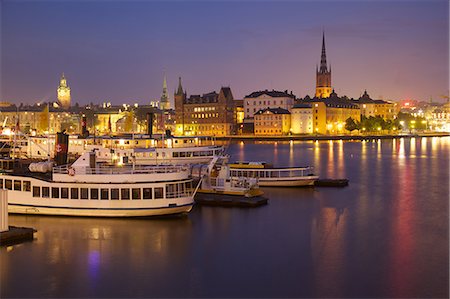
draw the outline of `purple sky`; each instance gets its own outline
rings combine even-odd
[[[298,96],[313,95],[315,88],[315,67],[320,61],[322,30],[325,30],[328,63],[332,66],[332,84],[338,94],[358,98],[366,88],[371,97],[393,100],[410,99],[444,101],[439,95],[448,94],[449,76],[449,0],[392,1],[167,1],[25,1],[1,0],[1,80],[0,101],[31,103],[55,99],[60,76],[63,71],[72,90],[72,101],[82,104],[109,101],[113,103],[147,103],[161,96],[163,73],[167,74],[168,86],[171,98],[180,75],[188,94],[203,94],[230,85],[235,98],[241,98],[254,91],[264,89],[291,90]]]

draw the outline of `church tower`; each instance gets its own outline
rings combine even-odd
[[[63,73],[61,78],[60,81],[59,87],[57,89],[57,98],[59,103],[64,109],[68,109],[71,105],[71,101],[70,88],[67,84],[67,81]]]
[[[184,127],[184,104],[186,100],[186,93],[183,89],[181,82],[181,77],[179,77],[179,81],[178,88],[175,92],[174,95],[175,113],[176,127],[176,134],[179,135],[184,135],[185,128]]]
[[[322,51],[321,56],[320,69],[316,69],[316,91],[315,96],[319,98],[328,98],[330,95],[332,91],[331,84],[331,68],[330,66],[330,70],[328,70],[326,58],[325,41],[324,33],[323,32]]]
[[[170,108],[170,104],[169,97],[167,89],[167,84],[166,77],[164,74],[163,87],[163,92],[160,99],[160,109],[163,110],[169,110]]]

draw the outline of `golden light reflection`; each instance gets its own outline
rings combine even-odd
[[[345,176],[345,165],[344,167],[345,162],[344,158],[343,139],[339,140],[337,145],[338,145],[337,163],[337,167],[338,173],[336,174],[338,178],[344,178]]]
[[[410,156],[414,156],[416,153],[416,138],[414,137],[413,136],[410,140]]]
[[[328,159],[327,176],[332,178],[335,172],[334,153],[333,142],[330,140],[328,143]]]

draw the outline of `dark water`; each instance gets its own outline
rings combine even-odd
[[[449,160],[450,138],[417,138],[365,142],[346,142],[242,143],[232,144],[228,150],[234,160],[264,160],[277,165],[314,165],[321,177],[350,178],[350,186],[346,188],[265,189],[270,205],[255,209],[195,207],[188,216],[165,219],[101,219],[29,216],[10,216],[11,225],[35,227],[38,231],[35,241],[0,249],[1,274],[0,297],[277,297],[449,297]]]

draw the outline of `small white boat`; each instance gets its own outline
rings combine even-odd
[[[229,164],[228,165],[230,169],[230,176],[233,177],[258,178],[259,186],[264,187],[290,187],[313,186],[315,181],[319,178],[318,176],[313,174],[313,167],[291,167],[275,168],[271,165],[264,162],[238,162]]]
[[[134,166],[120,167],[103,163],[97,163],[94,152],[84,154],[71,165],[53,167],[51,175],[47,175],[29,172],[25,174],[0,173],[0,189],[8,190],[9,203],[8,208],[10,213],[55,215],[78,216],[112,217],[150,216],[186,213],[192,209],[196,190],[188,167],[180,166]]]
[[[224,163],[220,164],[216,164],[219,157],[215,157],[210,163],[206,175],[202,177],[200,189],[198,189],[198,193],[219,195],[224,196],[239,196],[248,198],[261,196],[263,193],[259,187],[257,178],[253,177],[245,177],[241,176],[239,177],[231,175],[230,168]]]

